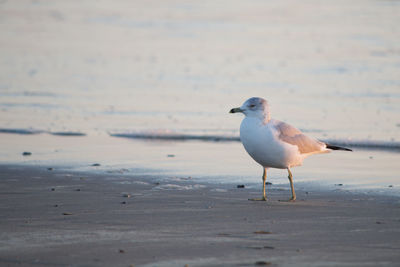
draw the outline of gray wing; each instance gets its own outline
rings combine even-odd
[[[290,144],[297,146],[301,154],[313,153],[320,152],[324,151],[326,147],[325,143],[319,141],[305,135],[298,129],[284,122],[279,121],[275,121],[276,123],[275,125],[277,129],[279,134],[278,138],[283,141]]]

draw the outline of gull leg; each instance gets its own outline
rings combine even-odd
[[[291,188],[292,196],[290,200],[290,201],[294,201],[296,200],[296,196],[293,183],[292,174],[289,167],[287,168],[288,172],[288,180],[289,178]]]
[[[255,198],[257,199],[250,199],[248,200],[255,201],[266,201],[267,199],[265,190],[267,173],[267,168],[263,167],[263,197],[259,199]]]

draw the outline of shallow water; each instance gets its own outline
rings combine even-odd
[[[195,140],[185,141],[140,140],[102,136],[73,136],[69,137],[42,134],[30,135],[18,135],[0,134],[0,145],[3,149],[0,153],[0,164],[17,164],[38,166],[44,170],[48,168],[77,171],[106,173],[111,177],[115,175],[119,177],[124,176],[128,178],[132,176],[147,176],[163,180],[162,184],[174,185],[178,181],[191,181],[197,183],[223,184],[236,187],[237,184],[243,184],[247,187],[261,188],[262,168],[249,157],[239,142],[207,142]],[[343,190],[379,193],[400,196],[400,168],[398,164],[400,160],[400,153],[389,150],[371,150],[355,149],[354,152],[335,151],[331,153],[311,156],[305,160],[303,166],[292,169],[296,188],[302,188],[307,191],[320,190]],[[268,173],[268,181],[273,183],[273,188],[278,189],[290,190],[286,170],[270,169]],[[23,151],[31,152],[31,156],[23,156]]]
[[[4,129],[31,129],[56,132],[78,132],[94,135],[100,134],[141,132],[154,133],[215,134],[225,136],[236,135],[241,117],[227,114],[231,107],[240,106],[249,96],[261,96],[269,99],[273,117],[287,121],[319,138],[346,140],[400,141],[400,28],[400,4],[396,1],[331,1],[322,4],[318,1],[299,2],[295,1],[210,2],[186,1],[132,3],[124,1],[102,2],[84,1],[80,4],[62,1],[3,1],[0,5],[1,48],[0,56],[0,126]]]
[[[261,96],[269,100],[273,117],[290,123],[317,138],[343,144],[398,150],[400,146],[400,18],[400,5],[398,1],[288,1],[176,1],[149,1],[141,2],[119,1],[88,1],[78,3],[67,1],[0,1],[0,128],[1,138],[13,140],[15,134],[41,133],[40,141],[33,143],[31,150],[38,151],[49,140],[58,140],[62,146],[66,139],[51,138],[47,133],[55,135],[86,135],[81,144],[81,149],[89,149],[87,143],[94,142],[96,137],[110,135],[155,137],[180,136],[184,139],[208,139],[237,138],[241,116],[227,113],[233,107],[239,106],[250,96]],[[2,149],[3,160],[15,151]],[[211,175],[208,165],[203,171],[202,176]],[[219,147],[215,142],[197,146]],[[174,171],[192,164],[186,160],[183,166],[177,166]],[[79,153],[75,153],[76,161],[82,160]]]

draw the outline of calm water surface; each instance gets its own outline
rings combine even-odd
[[[229,109],[240,105],[250,96],[260,96],[269,100],[273,117],[287,121],[317,138],[342,142],[400,147],[400,26],[400,3],[396,1],[217,1],[146,1],[142,2],[120,1],[86,1],[76,3],[72,1],[0,1],[0,130],[2,139],[18,138],[4,132],[26,133],[39,132],[63,134],[83,134],[88,138],[118,134],[167,135],[237,137],[241,116],[228,114]],[[15,152],[9,147],[3,150],[3,159]],[[32,145],[38,149],[46,142],[44,138]]]
[[[67,1],[3,1],[0,5],[1,50],[0,55],[0,128],[82,132],[88,134],[147,131],[229,135],[236,134],[241,117],[227,114],[231,107],[240,106],[249,96],[261,96],[269,100],[273,116],[289,122],[319,138],[364,139],[400,142],[400,15],[400,4],[396,1],[321,1],[249,1],[206,2],[190,1],[161,1],[135,3],[128,1],[102,2],[84,1],[80,4]]]

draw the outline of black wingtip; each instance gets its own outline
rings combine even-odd
[[[350,151],[354,151],[348,148],[338,146],[327,144],[326,143],[326,148],[333,150],[337,150]]]

